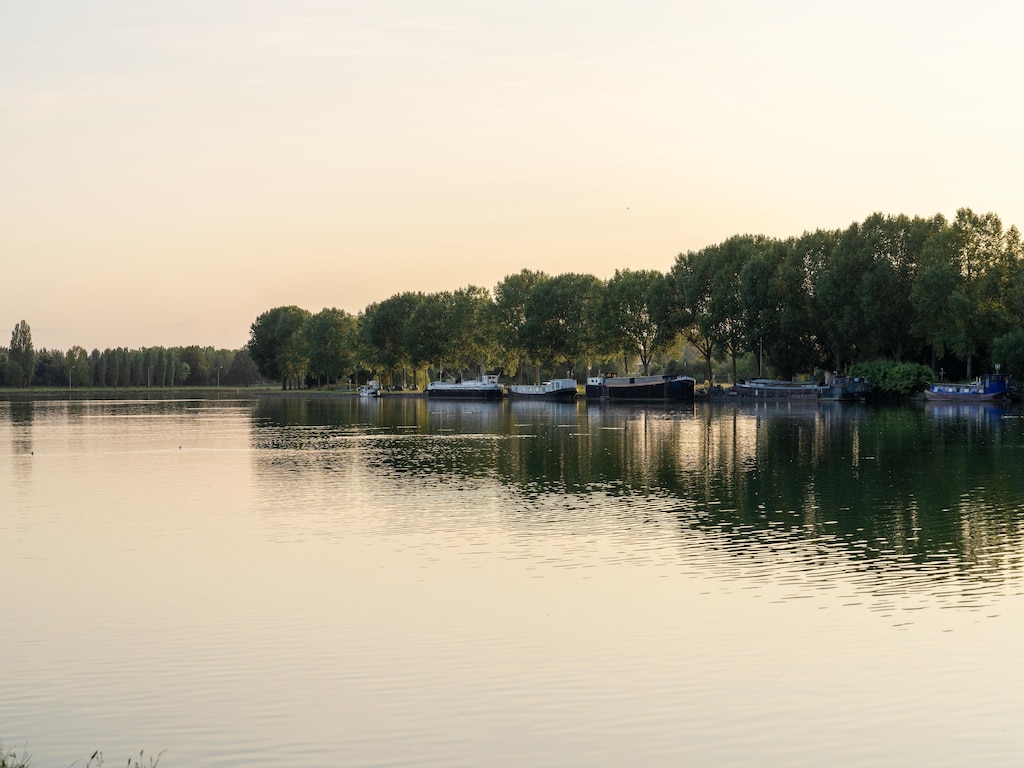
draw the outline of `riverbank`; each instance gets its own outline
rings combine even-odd
[[[0,400],[49,399],[59,400],[124,399],[208,399],[250,397],[255,397],[281,391],[272,386],[235,387],[96,387],[78,388],[56,387],[0,388]]]
[[[59,400],[134,399],[227,399],[269,397],[354,397],[359,395],[355,389],[316,388],[284,390],[275,385],[245,387],[99,387],[77,388],[56,387],[0,388],[0,400],[50,399]],[[389,391],[380,393],[382,397],[424,397],[426,392],[417,391]]]

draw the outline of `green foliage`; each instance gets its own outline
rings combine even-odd
[[[14,387],[22,386],[25,379],[24,371],[19,362],[12,359],[7,359],[4,368],[4,376],[5,382]]]
[[[51,350],[43,348],[35,352],[35,368],[31,376],[31,380],[34,385],[48,387],[67,386],[68,382],[66,370],[66,354],[60,350]]]
[[[694,370],[700,363],[682,356],[693,350],[703,359],[706,377],[713,381],[715,367],[731,362],[734,380],[740,369],[788,379],[822,368],[844,371],[856,362],[876,358],[951,366],[953,355],[963,362],[969,379],[974,358],[996,359],[1017,375],[1024,374],[1018,331],[1024,324],[1024,242],[1015,226],[1005,230],[998,216],[961,208],[951,223],[939,215],[927,219],[875,214],[842,230],[819,230],[784,240],[741,234],[697,251],[679,254],[669,272],[622,269],[606,282],[587,274],[548,275],[526,269],[508,276],[490,292],[475,285],[430,295],[405,292],[369,306],[355,317],[339,309],[324,309],[315,316],[296,306],[277,307],[259,315],[250,328],[250,340],[242,352],[201,347],[93,350],[34,350],[27,322],[16,325],[8,351],[0,350],[0,383],[12,386],[140,386],[209,385],[229,380],[236,386],[253,382],[261,376],[281,382],[283,388],[300,385],[310,376],[329,383],[361,369],[394,380],[396,372],[433,366],[464,372],[482,365],[514,372],[534,366],[551,371],[594,366],[667,370],[677,363]],[[912,392],[926,379],[918,368],[876,370],[875,382],[892,393]]]
[[[77,345],[66,351],[45,349],[33,350],[34,368],[31,374],[31,385],[54,388],[115,387],[158,387],[187,385],[211,386],[217,383],[219,373],[225,382],[237,386],[247,386],[260,380],[259,373],[247,352],[196,346],[177,348],[150,347],[141,349],[109,348],[103,350],[93,349],[91,353]],[[0,348],[0,385],[24,386],[25,373],[19,362],[10,358],[7,350]],[[228,373],[239,354],[240,358],[232,381],[227,382]]]
[[[320,381],[324,380],[328,384],[339,379],[342,375],[354,371],[357,364],[357,336],[358,328],[356,318],[343,310],[332,308],[325,308],[305,321],[301,330],[302,342],[309,360],[309,373]]]
[[[571,370],[577,362],[591,357],[598,349],[597,317],[603,288],[601,281],[589,274],[566,273],[540,282],[531,292],[525,308],[527,318],[523,329],[527,353],[531,359],[537,360],[553,369],[560,366],[565,370]]]
[[[713,361],[715,353],[725,343],[725,328],[722,323],[723,315],[717,311],[713,298],[714,273],[719,256],[719,249],[713,246],[702,250],[678,255],[669,277],[674,282],[682,311],[677,315],[676,324],[685,339],[700,352],[705,361],[707,381],[712,381],[714,374]]]
[[[260,381],[260,375],[258,370],[247,350],[243,348],[235,353],[227,370],[224,375],[224,383],[233,386],[250,386]]]
[[[180,353],[182,362],[188,367],[188,372],[182,383],[192,385],[205,385],[210,383],[212,348],[206,348],[196,345],[192,345],[181,349]],[[141,378],[140,384],[145,384],[145,378]]]
[[[183,359],[176,364],[174,376],[174,385],[184,385],[189,378],[191,373],[191,365]]]
[[[416,308],[424,298],[422,293],[406,292],[392,296],[384,301],[372,304],[366,308],[360,319],[358,331],[363,362],[374,370],[385,370],[390,371],[400,367],[423,362],[412,358],[404,342],[404,332]]]
[[[1001,365],[1001,372],[1006,373],[1018,381],[1024,381],[1024,328],[1019,328],[996,339],[993,343],[991,349],[991,359]]]
[[[494,328],[494,316],[489,291],[473,285],[454,292],[442,292],[422,296],[402,332],[402,339],[408,358],[416,367],[437,366],[443,371],[452,372],[475,370],[497,358],[497,345]]]
[[[496,356],[496,343],[494,330],[491,326],[494,314],[490,311],[491,299],[489,291],[484,288],[471,285],[455,291],[452,295],[453,303],[449,326],[446,330],[450,348],[454,356],[456,366],[462,370],[474,369],[479,366],[486,367]]]
[[[250,329],[250,338],[247,349],[261,374],[268,379],[280,381],[284,389],[297,385],[306,372],[308,361],[300,333],[305,322],[312,315],[306,310],[292,305],[274,308],[262,314],[255,320]]]
[[[91,385],[91,373],[88,353],[80,346],[74,346],[66,353],[64,362],[65,368],[65,374],[70,385],[78,387],[87,386]]]
[[[540,362],[529,358],[527,351],[528,346],[525,329],[527,319],[526,306],[532,292],[541,282],[550,279],[545,273],[524,269],[517,273],[506,277],[494,288],[491,325],[495,330],[495,338],[499,351],[504,353],[505,357],[501,362],[503,367],[515,375],[524,365],[535,364]]]
[[[21,320],[13,329],[9,348],[8,359],[18,365],[8,367],[7,378],[12,386],[25,387],[30,386],[35,368],[35,351],[33,345],[30,327],[25,320]]]
[[[874,386],[879,394],[891,396],[907,396],[917,394],[923,391],[934,378],[932,370],[927,366],[921,364],[908,362],[902,363],[881,359],[873,361],[855,364],[850,370],[851,375],[867,378]]]
[[[450,292],[439,292],[422,296],[402,330],[401,339],[407,355],[413,366],[420,368],[432,365],[444,371],[455,367],[454,351],[449,341],[447,330],[452,321],[454,298]]]
[[[648,374],[652,358],[665,348],[671,340],[659,324],[656,314],[651,310],[651,295],[662,275],[654,270],[627,270],[617,270],[613,278],[608,281],[602,296],[598,320],[603,346],[637,356],[644,373]]]

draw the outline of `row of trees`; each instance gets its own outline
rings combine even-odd
[[[927,218],[874,214],[844,230],[820,230],[785,239],[743,234],[703,249],[679,254],[668,272],[622,269],[607,281],[578,272],[554,276],[528,270],[507,276],[491,291],[475,286],[437,293],[401,292],[354,315],[331,308],[314,315],[296,306],[277,307],[260,315],[252,325],[248,350],[263,376],[291,387],[351,378],[362,368],[398,382],[419,371],[446,373],[500,368],[511,374],[568,371],[583,366],[605,369],[670,368],[689,348],[698,351],[708,380],[713,380],[718,361],[727,361],[734,380],[742,359],[756,372],[788,378],[823,368],[845,371],[857,362],[879,359],[922,363],[970,378],[977,364],[1003,363],[1004,370],[1024,375],[1024,248],[1017,228],[1004,229],[996,214],[977,214],[965,207],[950,221],[940,215]]]
[[[251,324],[249,344],[239,352],[194,346],[173,348],[34,350],[29,325],[23,320],[14,328],[9,349],[0,351],[0,385],[105,386],[248,385],[261,376],[289,387],[330,384],[375,375],[396,384],[417,383],[418,375],[500,369],[519,377],[582,371],[679,370],[685,360],[699,354],[706,379],[713,382],[717,365],[728,364],[733,381],[742,371],[788,378],[822,368],[844,371],[859,362],[883,359],[919,363],[970,379],[976,367],[1002,363],[1004,371],[1024,376],[1024,247],[1016,227],[1005,229],[996,214],[977,214],[965,207],[952,220],[875,214],[842,230],[820,230],[785,239],[743,234],[703,249],[679,254],[669,271],[621,269],[606,281],[582,272],[552,276],[528,269],[505,277],[492,291],[474,286],[436,293],[404,292],[370,305],[356,315],[332,307],[313,314],[296,306],[281,306],[263,313]]]
[[[87,351],[79,345],[65,351],[34,348],[28,323],[22,319],[13,329],[10,347],[5,351],[0,348],[0,385],[19,387],[35,386],[70,387],[151,387],[228,385],[247,386],[260,380],[259,372],[246,350],[217,350],[211,347],[192,346],[167,348],[155,347],[136,349],[119,348]]]

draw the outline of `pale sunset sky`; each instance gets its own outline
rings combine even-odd
[[[0,345],[21,318],[30,324],[36,348],[199,345],[239,349],[260,312],[293,303],[313,312],[332,305],[354,313],[397,292],[453,290],[471,284],[490,288],[521,268],[611,277],[617,268],[670,269],[676,255],[746,232],[785,237],[820,228],[843,228],[874,213],[953,217],[960,206],[998,214],[1006,226],[1024,226],[1024,4],[1013,2],[826,2],[818,0],[664,2],[425,0],[310,2],[272,0],[0,0]]]

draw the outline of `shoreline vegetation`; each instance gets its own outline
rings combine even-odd
[[[117,387],[83,387],[79,388],[57,387],[11,387],[0,389],[0,400],[21,398],[77,400],[106,399],[239,399],[262,397],[295,396],[333,396],[358,397],[358,390],[351,388],[328,387],[285,390],[273,384],[245,387]],[[416,397],[425,395],[424,391],[390,391],[381,394],[388,396]]]
[[[58,387],[0,388],[0,401],[47,400],[79,401],[102,400],[235,400],[269,398],[359,398],[358,389],[331,387],[296,389],[282,389],[273,384],[241,388],[102,388],[83,388],[72,390]],[[698,400],[736,400],[749,399],[734,395],[730,384],[709,387],[705,384],[695,390]],[[924,399],[914,384],[909,391],[888,391],[872,396],[873,401],[897,403]],[[428,399],[426,390],[381,391],[376,397],[414,399]],[[579,400],[586,401],[579,386]]]
[[[35,768],[30,755],[25,749],[19,754],[17,750],[7,748],[0,744],[0,768]],[[146,756],[141,749],[138,756],[129,758],[126,768],[157,768],[161,758],[166,750],[162,751],[155,756]],[[104,761],[103,753],[96,749],[84,764],[81,760],[73,762],[71,766],[83,765],[87,768],[102,768]]]
[[[932,381],[969,381],[1000,366],[1004,374],[1024,378],[1024,239],[1014,225],[1006,229],[997,215],[960,208],[955,218],[873,214],[843,230],[818,230],[787,238],[742,234],[702,249],[678,254],[668,271],[620,269],[609,280],[582,273],[548,274],[527,269],[508,275],[492,289],[469,285],[452,291],[399,293],[355,313],[328,307],[315,314],[294,304],[269,309],[251,322],[249,343],[237,350],[200,347],[35,350],[26,320],[15,325],[9,349],[0,349],[0,385],[13,388],[36,387],[99,388],[244,387],[275,382],[282,390],[321,391],[324,385],[352,389],[374,379],[387,390],[425,388],[429,381],[477,377],[483,371],[501,374],[506,381],[525,383],[565,377],[583,381],[590,375],[687,375],[710,388],[756,377],[802,382],[832,373],[867,377],[886,396],[916,394]]]
[[[475,378],[483,370],[523,382],[566,377],[580,381],[597,372],[615,375],[686,374],[710,388],[756,377],[805,382],[831,373],[868,377],[884,397],[917,395],[932,381],[969,381],[1000,366],[1005,374],[1024,377],[1024,241],[1014,225],[1005,230],[998,215],[961,208],[951,222],[940,214],[927,218],[875,213],[843,230],[818,230],[783,239],[744,233],[703,249],[678,254],[669,271],[619,269],[607,281],[588,274],[551,275],[525,269],[506,277],[491,290],[471,285],[453,291],[398,293],[355,314],[329,308],[315,314],[295,305],[270,308],[254,320],[246,349],[262,375],[289,389],[323,381],[376,379],[384,385],[425,385],[428,379]]]

